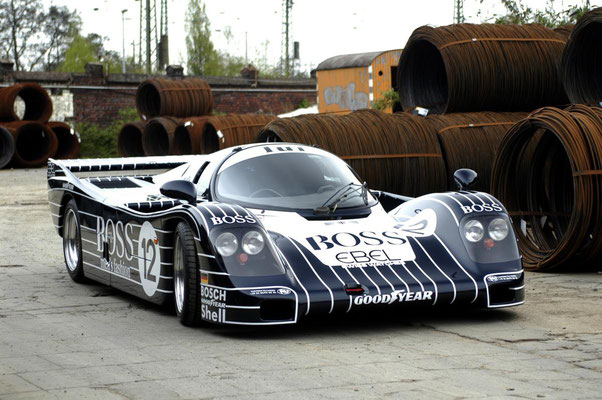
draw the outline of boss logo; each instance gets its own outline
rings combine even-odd
[[[120,221],[115,223],[113,220],[109,219],[105,221],[103,217],[97,216],[96,228],[97,240],[97,251],[102,252],[104,247],[104,242],[110,242],[108,252],[111,256],[115,255],[120,258],[124,257],[129,261],[133,260],[134,248],[134,232],[133,227],[130,223],[124,224]]]
[[[481,204],[483,205],[477,204],[473,204],[475,205],[463,206],[461,207],[464,213],[465,214],[469,214],[474,212],[478,213],[485,212],[490,212],[494,211],[498,212],[502,212],[503,210],[499,205],[495,204]]]
[[[252,224],[257,222],[255,218],[251,216],[246,215],[246,216],[239,215],[235,216],[210,217],[213,225],[230,224],[239,224],[250,223]]]
[[[395,245],[401,245],[407,242],[406,238],[401,237],[399,233],[392,231],[388,231],[380,233],[376,233],[371,231],[367,231],[358,233],[340,232],[329,237],[322,235],[318,235],[306,238],[307,241],[315,251],[326,250],[336,247],[353,248],[361,245],[372,246],[380,246],[384,244]]]

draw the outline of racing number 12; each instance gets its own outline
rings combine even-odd
[[[144,256],[143,257],[144,261],[143,272],[144,279],[149,281],[156,282],[156,276],[153,272],[156,256],[156,250],[154,242],[155,241],[144,238],[142,241],[142,248],[144,252]],[[152,256],[150,257],[149,256],[150,251],[152,251]],[[146,262],[152,257],[149,264]]]

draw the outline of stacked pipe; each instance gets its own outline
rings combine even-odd
[[[576,24],[565,47],[562,60],[562,80],[570,101],[575,104],[602,105],[602,48],[600,44],[602,39],[602,8],[597,8],[583,16]]]
[[[411,196],[415,196],[435,191],[442,191],[456,189],[452,177],[454,171],[459,168],[468,167],[479,171],[479,180],[475,185],[476,189],[489,190],[489,177],[497,146],[507,129],[526,115],[526,113],[503,113],[485,112],[423,117],[406,113],[386,114],[378,111],[362,110],[346,115],[306,115],[293,118],[280,119],[268,124],[258,137],[257,141],[277,141],[315,144],[342,157],[374,188]]]
[[[499,198],[509,211],[518,236],[525,268],[541,270],[599,263],[602,252],[602,151],[602,108],[575,105],[564,110],[549,107],[538,110],[512,127],[502,141],[494,163],[492,179],[492,193]]]
[[[259,131],[264,128],[267,124],[276,119],[274,115],[256,114],[231,114],[222,116],[211,116],[204,122],[200,152],[203,153],[209,153],[220,150],[224,148],[254,142]]]
[[[220,116],[210,115],[213,108],[213,100],[211,90],[206,81],[196,78],[173,80],[161,78],[154,78],[144,81],[139,87],[136,94],[136,107],[142,120],[125,124],[119,132],[118,141],[118,151],[123,156],[195,154],[213,152],[225,147],[253,142],[259,130],[276,117],[270,115],[250,114],[235,114]]]
[[[52,102],[46,90],[36,83],[28,82],[14,85],[0,89],[0,168],[10,165],[24,167],[34,167],[42,165],[51,157],[62,158],[76,158],[79,152],[80,140],[79,135],[67,124],[60,122],[48,122],[53,110]],[[18,98],[23,102],[24,108],[22,115],[16,111]]]
[[[492,170],[492,164],[500,142],[509,128],[529,114],[522,112],[477,112],[473,113],[461,113],[441,115],[430,115],[425,119],[429,125],[436,130],[440,141],[446,165],[448,181],[447,189],[451,190],[456,188],[453,178],[453,171],[462,168],[470,168],[478,172],[480,178],[470,187],[476,190],[488,192],[490,188],[490,178]]]
[[[417,106],[424,107],[437,114],[454,112],[475,111],[531,111],[542,106],[567,104],[568,100],[561,84],[559,72],[561,59],[566,37],[540,25],[489,25],[458,24],[436,28],[424,25],[413,32],[401,55],[398,70],[398,90],[403,110],[410,110]]]
[[[363,110],[344,115],[304,115],[292,118],[277,119],[268,124],[258,136],[257,141],[278,141],[316,145],[338,155],[349,163],[371,187],[383,190],[414,196],[443,189],[446,185],[446,173],[441,148],[435,131],[431,129],[423,118],[407,114],[398,114],[393,116],[372,110]]]

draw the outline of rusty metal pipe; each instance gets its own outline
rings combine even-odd
[[[206,122],[209,117],[207,115],[202,117],[193,117],[187,118],[174,130],[174,139],[173,143],[176,154],[200,154],[201,152],[202,136]]]
[[[204,79],[190,78],[179,80],[160,78],[151,78],[141,83],[136,94],[136,106],[139,114],[142,120],[147,121],[157,116],[185,117],[206,115],[210,114],[213,108],[213,98],[209,84]]]
[[[562,53],[566,39],[562,35],[540,25],[529,25],[457,24],[435,28],[428,26],[419,27],[412,34],[401,55],[398,70],[398,90],[402,107],[406,111],[418,106],[428,108],[431,113],[439,114],[469,111],[529,111],[542,106],[567,104],[568,100],[561,84],[559,72]]]
[[[13,137],[10,132],[10,131],[3,127],[0,127],[0,169],[8,165],[13,157],[15,150],[15,145]]]
[[[206,120],[202,136],[201,149],[201,153],[206,154],[232,146],[250,143],[254,142],[259,132],[270,122],[278,118],[274,115],[258,114],[230,114],[222,116],[211,116]]]
[[[602,36],[602,7],[585,14],[577,23],[565,47],[562,60],[562,80],[570,101],[575,104],[585,104],[602,106],[602,48],[601,44]]]
[[[592,265],[598,263],[602,252],[602,123],[602,108],[579,106],[570,106],[565,110],[550,107],[537,110],[511,128],[502,141],[493,166],[492,183],[492,193],[504,203],[510,214],[518,237],[525,268],[537,270],[566,269],[581,265]]]
[[[129,122],[123,125],[119,132],[117,140],[118,150],[119,154],[124,157],[137,157],[145,155],[142,143],[142,137],[144,129],[147,124],[143,121],[136,121],[134,122]]]
[[[44,164],[47,160],[55,154],[58,147],[58,142],[56,136],[52,130],[42,123],[34,121],[16,121],[2,124],[2,125],[11,132],[15,143],[15,151],[12,160],[16,166],[27,167],[36,167]]]
[[[52,114],[53,108],[52,102],[46,90],[38,84],[33,82],[27,82],[14,85],[4,88],[0,88],[0,121],[5,122],[17,121],[21,120],[28,121],[39,121],[43,123],[47,122]],[[21,98],[25,105],[25,110],[21,119],[15,111],[15,102],[17,98]]]
[[[58,146],[55,154],[53,157],[57,159],[73,159],[78,157],[80,151],[81,139],[79,133],[74,130],[69,124],[63,122],[51,121],[47,125],[55,134],[58,142]]]
[[[149,156],[159,156],[176,154],[173,144],[174,131],[181,122],[181,120],[177,118],[165,117],[158,117],[150,120],[144,128],[142,136],[142,146],[145,154]]]

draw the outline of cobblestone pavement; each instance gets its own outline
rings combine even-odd
[[[53,230],[46,201],[45,170],[0,171],[0,399],[162,398],[338,398],[349,395],[358,398],[480,398],[484,397],[555,398],[600,398],[602,389],[602,274],[596,272],[553,274],[527,273],[527,304],[514,309],[499,311],[398,312],[375,315],[351,315],[336,319],[312,321],[293,327],[256,330],[208,327],[193,329],[183,327],[169,311],[97,284],[77,285],[70,280],[63,265],[61,240]]]

